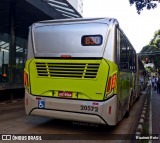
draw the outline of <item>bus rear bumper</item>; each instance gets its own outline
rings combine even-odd
[[[101,123],[102,124],[106,124],[103,120],[101,121],[101,118],[99,116],[95,115],[80,113],[73,112],[59,111],[51,109],[52,110],[42,109],[35,109],[29,114],[34,115],[35,115],[49,117],[57,119],[61,119],[75,121],[87,122],[91,123],[95,123],[100,124],[100,121]]]
[[[115,101],[117,96],[114,96],[108,100],[104,101],[90,101],[78,100],[74,100],[55,98],[51,98],[36,96],[34,96],[25,91],[25,108],[26,114],[31,115],[35,115],[49,117],[57,119],[61,119],[68,120],[85,122],[110,125],[115,125],[116,123],[114,112],[112,115],[107,115],[106,109],[107,111],[109,107],[110,109],[110,105],[114,104]],[[81,110],[83,107],[84,105],[84,108],[89,107],[91,108],[94,107],[93,111]],[[40,107],[40,103],[45,107]],[[97,109],[98,109],[98,111],[94,110]]]

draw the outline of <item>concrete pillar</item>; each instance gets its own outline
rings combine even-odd
[[[9,81],[10,85],[13,85],[15,76],[15,67],[14,69],[16,62],[16,38],[15,34],[16,36],[15,31],[16,33],[15,28],[15,21],[16,5],[16,0],[10,0],[9,10],[10,14],[9,18],[10,24],[10,34],[9,49]]]

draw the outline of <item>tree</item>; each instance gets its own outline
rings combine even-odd
[[[154,33],[153,39],[151,39],[150,43],[148,45],[144,46],[140,52],[141,58],[145,63],[146,59],[147,57],[149,62],[153,62],[155,66],[156,71],[158,69],[159,72],[160,70],[160,29],[158,30]]]
[[[160,38],[158,38],[155,40],[155,44],[158,48],[159,50],[160,48]]]
[[[160,29],[158,30],[154,33],[153,40],[152,38],[149,44],[149,46],[155,46],[155,51],[160,51]]]
[[[147,8],[148,10],[153,9],[157,7],[157,2],[158,4],[159,0],[129,0],[129,1],[131,5],[135,4],[137,11],[138,14],[140,14],[143,9],[143,8]]]
[[[160,36],[160,29],[158,30],[154,33],[154,39],[155,39]]]

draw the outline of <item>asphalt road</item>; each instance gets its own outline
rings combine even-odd
[[[32,142],[59,143],[94,143],[133,143],[132,139],[136,129],[139,118],[141,113],[142,107],[146,97],[146,93],[144,92],[141,96],[138,102],[136,102],[133,106],[130,111],[130,115],[128,118],[124,118],[117,126],[113,127],[108,127],[106,126],[100,127],[94,124],[90,124],[77,122],[58,120],[53,119],[44,117],[32,116],[28,116],[25,114],[24,107],[24,102],[20,101],[13,103],[4,104],[0,104],[0,134],[16,134],[14,135],[21,134],[25,134],[23,135],[30,134],[34,135],[41,134],[45,134],[44,138],[49,138],[51,135],[54,139],[54,140],[32,141],[9,141],[14,143],[21,142],[25,142],[29,143]],[[0,141],[0,143],[2,142],[3,143],[8,141]],[[46,135],[49,134],[48,136]]]

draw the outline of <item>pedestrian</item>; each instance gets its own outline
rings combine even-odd
[[[160,78],[158,78],[157,85],[157,93],[160,94]]]
[[[154,88],[156,78],[155,80],[155,76],[153,76],[151,80],[152,82],[152,87]]]
[[[157,89],[157,81],[155,79],[154,86],[154,91],[158,90]]]

